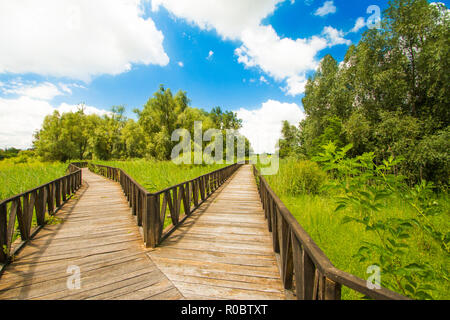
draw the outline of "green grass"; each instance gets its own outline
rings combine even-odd
[[[67,164],[63,163],[45,163],[37,162],[21,164],[16,164],[6,161],[0,161],[0,200],[3,200],[13,196],[24,192],[56,179],[65,175],[67,167]]]
[[[170,161],[132,160],[134,161],[93,161],[93,163],[115,167],[123,169],[149,192],[156,192],[177,184],[187,181],[207,173],[217,170],[228,165],[225,164],[201,165],[178,165]]]
[[[0,162],[0,200],[4,200],[16,195],[52,181],[65,175],[68,164],[64,163],[43,163],[38,161],[27,163],[15,163],[12,161],[5,160]],[[20,235],[17,219],[15,225],[15,229],[12,240],[15,241]],[[35,210],[32,217],[32,228],[37,226]],[[7,210],[9,211],[12,203],[7,203]],[[46,220],[53,218],[46,213]]]
[[[341,224],[342,218],[346,215],[352,215],[350,211],[334,212],[336,207],[335,196],[323,194],[319,195],[303,194],[294,196],[286,192],[286,183],[291,180],[285,170],[287,161],[280,161],[280,172],[274,176],[266,176],[267,180],[273,189],[302,226],[319,246],[337,268],[355,275],[363,279],[367,279],[369,275],[365,273],[370,263],[361,263],[353,256],[358,250],[363,240],[377,241],[376,237],[371,233],[364,230],[362,226],[353,223]],[[409,241],[412,243],[406,259],[412,262],[426,262],[431,265],[438,279],[431,283],[438,289],[432,293],[435,299],[450,299],[450,284],[448,277],[449,256],[426,234],[417,228]],[[398,199],[394,199],[386,204],[386,208],[377,214],[387,217],[396,217],[401,218],[416,217],[415,212],[405,203]],[[450,202],[447,195],[440,198],[445,207],[444,214],[433,218],[433,224],[445,233],[450,230]],[[360,299],[362,295],[343,287],[342,299]]]

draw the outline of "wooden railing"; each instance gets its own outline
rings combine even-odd
[[[234,164],[206,174],[191,180],[186,181],[155,193],[150,193],[123,170],[118,168],[90,163],[88,168],[94,172],[102,175],[114,181],[119,182],[128,201],[131,208],[131,212],[136,218],[137,225],[142,227],[144,241],[147,247],[155,247],[171,234],[183,221],[236,171],[240,164]],[[164,226],[166,219],[167,207],[169,211],[171,223],[166,229]]]
[[[272,235],[274,252],[279,254],[281,278],[285,289],[293,291],[298,300],[340,300],[342,285],[373,299],[390,300],[405,300],[409,298],[384,288],[376,289],[369,289],[366,281],[353,275],[340,270],[333,266],[328,258],[307,233],[270,187],[267,181],[253,165],[253,171],[257,182],[261,200],[268,224],[268,228]]]
[[[89,163],[90,162],[84,161],[86,162],[71,162],[69,165],[68,170],[75,170],[75,171],[81,168],[87,168]]]
[[[79,189],[82,183],[82,170],[74,164],[70,164],[67,169],[68,173],[67,175],[45,184],[0,202],[0,264],[6,264],[14,254],[18,252],[36,233],[46,222],[45,218],[46,214],[53,215],[68,199],[73,194]],[[20,236],[21,242],[15,248],[11,248],[15,238]]]

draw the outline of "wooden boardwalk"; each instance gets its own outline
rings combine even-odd
[[[15,258],[0,278],[0,299],[284,299],[285,295],[261,204],[250,166],[243,166],[173,233],[156,249],[146,249],[120,185],[83,169],[84,184],[75,197],[65,204],[56,216],[62,220],[58,224],[47,225],[25,247]],[[67,269],[72,266],[80,268],[80,289],[68,289],[67,282],[71,275]]]
[[[242,167],[219,189],[181,226],[155,250],[149,252],[149,256],[187,299],[284,299],[285,297],[275,256],[272,246],[272,238],[268,230],[251,167],[247,165]]]

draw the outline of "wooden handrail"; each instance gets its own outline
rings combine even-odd
[[[408,298],[393,291],[384,288],[376,289],[369,289],[366,281],[351,274],[337,269],[319,247],[301,226],[296,219],[270,187],[267,181],[253,164],[253,172],[257,183],[261,201],[264,209],[265,216],[268,222],[268,228],[272,235],[274,251],[280,255],[280,271],[284,288],[295,292],[296,298],[300,300],[341,300],[341,289],[343,285],[374,299],[385,300],[407,300]]]
[[[15,254],[45,225],[45,214],[54,215],[57,210],[67,201],[69,197],[77,191],[82,186],[82,170],[73,164],[69,164],[67,170],[69,174],[35,188],[9,198],[0,202],[0,264],[6,265]],[[22,241],[11,253],[12,244],[18,230]],[[33,229],[32,226],[33,215],[36,216],[37,227]],[[16,222],[18,229],[16,231]]]
[[[131,212],[136,218],[137,225],[142,228],[144,242],[147,247],[155,247],[165,239],[187,218],[242,165],[236,163],[231,165],[164,189],[154,193],[150,193],[123,170],[114,167],[89,163],[88,168],[92,171],[100,174],[114,181],[119,182],[131,208]],[[172,224],[164,229],[164,224],[166,217],[167,208],[168,208]]]

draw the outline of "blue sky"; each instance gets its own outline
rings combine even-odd
[[[182,0],[63,1],[41,0],[38,8],[35,1],[3,1],[0,7],[0,42],[9,44],[0,51],[0,111],[4,120],[0,120],[0,148],[5,146],[30,147],[32,132],[38,128],[45,114],[57,110],[63,111],[74,110],[76,105],[83,102],[88,106],[88,111],[101,114],[115,105],[125,105],[127,116],[134,118],[133,108],[141,108],[162,83],[175,92],[181,89],[187,91],[192,106],[209,110],[216,106],[235,111],[244,119],[243,131],[259,151],[270,151],[279,135],[281,120],[289,120],[294,124],[304,117],[301,101],[305,79],[313,73],[323,55],[331,54],[340,62],[351,43],[357,44],[366,28],[365,24],[371,15],[367,10],[373,4],[383,11],[387,6],[387,0]]]

